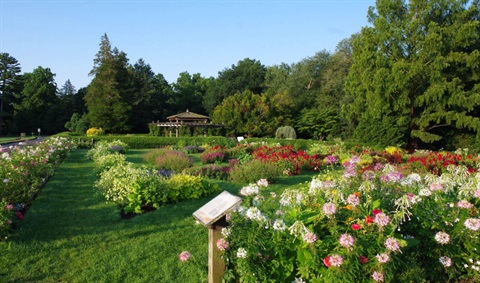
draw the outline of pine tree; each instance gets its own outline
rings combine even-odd
[[[6,117],[13,117],[13,110],[11,106],[12,101],[14,96],[13,92],[13,88],[14,82],[17,78],[21,70],[20,65],[16,59],[7,53],[0,53],[0,136],[1,136],[5,127],[4,122],[5,124]]]
[[[128,60],[125,53],[115,48],[112,50],[108,37],[106,34],[101,37],[100,49],[94,60],[94,66],[90,74],[94,77],[90,85],[88,86],[87,93],[84,97],[88,111],[87,117],[91,126],[102,128],[105,132],[114,133],[124,133],[130,129],[129,121],[131,107],[128,102],[130,94],[130,79],[128,71]]]
[[[415,149],[420,142],[432,143],[440,140],[447,131],[462,131],[467,130],[478,133],[480,129],[478,106],[480,105],[480,33],[478,1],[458,0],[438,0],[434,1],[416,0],[377,0],[375,8],[369,8],[368,18],[372,26],[363,28],[353,47],[353,64],[347,80],[346,91],[353,101],[344,108],[344,113],[350,121],[357,126],[355,131],[356,137],[365,142],[373,142],[384,145],[393,144],[403,144]]]

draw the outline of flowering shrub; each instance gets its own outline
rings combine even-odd
[[[225,150],[219,146],[214,146],[216,147],[206,149],[200,156],[202,163],[206,164],[215,163],[219,163],[224,161],[226,156],[225,154]]]
[[[43,185],[54,172],[55,169],[66,156],[68,152],[77,146],[69,138],[56,137],[46,139],[40,143],[29,145],[21,143],[17,146],[12,146],[5,148],[0,148],[0,236],[4,237],[8,234],[11,225],[16,220],[20,220],[24,217],[23,213],[25,209],[32,201],[38,193]]]
[[[447,165],[466,165],[470,172],[474,172],[478,161],[478,157],[474,157],[471,155],[466,155],[464,156],[460,154],[447,152],[430,152],[425,155],[415,156],[410,157],[407,162],[407,165],[410,170],[420,170],[424,172],[429,172],[433,174],[438,175],[446,171]]]
[[[176,172],[181,172],[185,169],[191,167],[193,164],[193,160],[186,155],[183,151],[179,151],[173,150],[166,148],[157,149],[151,150],[144,154],[144,159],[148,162],[153,163],[157,169],[161,169],[168,170]]]
[[[90,128],[86,131],[86,135],[89,136],[95,136],[103,134],[104,132],[102,128]]]
[[[199,146],[185,146],[183,149],[184,152],[188,154],[200,153],[204,151],[205,149],[203,147]]]
[[[125,161],[125,158],[117,152],[113,152],[104,148],[110,148],[109,144],[98,143],[96,148],[91,150],[88,155],[93,157],[98,170],[100,179],[96,181],[95,186],[100,189],[107,200],[115,203],[121,207],[127,213],[131,212],[139,214],[148,209],[157,208],[161,205],[167,203],[173,203],[187,199],[195,199],[219,190],[218,186],[210,183],[202,177],[179,174],[171,174],[163,169],[159,171],[155,171],[143,166],[138,167],[132,163]],[[182,155],[187,156],[182,152],[174,151],[166,149],[161,149],[147,155],[146,158],[153,157],[156,161],[160,157]]]
[[[97,159],[102,157],[111,153],[125,153],[128,149],[128,145],[123,142],[119,140],[110,141],[106,141],[102,140],[102,141],[97,142],[92,149],[90,149],[87,153],[87,157],[95,162],[97,161]]]
[[[465,166],[449,165],[441,176],[428,174],[424,176],[414,173],[404,176],[397,167],[387,164],[359,174],[355,165],[361,161],[359,157],[351,157],[343,172],[331,172],[314,177],[311,182],[286,189],[280,196],[264,193],[261,188],[250,185],[241,189],[240,194],[244,196],[243,204],[230,217],[230,232],[225,239],[229,244],[224,256],[227,267],[225,278],[227,282],[386,282],[449,282],[453,280],[466,280],[463,282],[478,282],[480,278],[478,249],[480,245],[480,177],[478,173],[471,174]]]
[[[323,163],[322,159],[318,159],[316,155],[310,156],[305,151],[299,150],[297,151],[293,150],[292,146],[283,146],[275,147],[263,146],[256,149],[252,152],[252,155],[255,159],[278,164],[286,170],[288,174],[300,174],[301,169],[314,170],[318,170]]]

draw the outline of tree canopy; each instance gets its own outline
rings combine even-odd
[[[393,143],[407,145],[412,148],[418,147],[419,142],[430,143],[441,140],[444,132],[469,130],[477,133],[480,127],[478,108],[480,101],[479,66],[480,58],[480,27],[478,19],[479,11],[478,1],[452,0],[422,1],[418,0],[405,1],[399,0],[377,0],[375,8],[371,7],[368,13],[368,19],[372,26],[363,28],[353,46],[353,64],[347,79],[346,91],[352,101],[344,107],[346,117],[356,126],[355,135],[360,141],[384,145]]]

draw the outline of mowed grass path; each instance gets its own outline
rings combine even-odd
[[[12,237],[5,242],[0,242],[0,282],[207,282],[208,233],[205,227],[196,224],[191,214],[214,196],[162,207],[156,211],[125,220],[120,217],[120,211],[115,205],[106,203],[102,195],[97,192],[94,183],[97,178],[93,172],[93,163],[86,159],[86,150],[78,150],[71,153],[53,176],[25,215],[25,219],[18,224]],[[178,254],[185,250],[191,251],[197,261],[179,262]]]

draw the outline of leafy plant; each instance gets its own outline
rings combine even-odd
[[[243,164],[239,163],[232,168],[230,172],[230,176],[229,180],[235,183],[242,184],[250,183],[260,179],[266,179],[270,182],[275,182],[276,180],[282,173],[280,169],[277,164],[261,160],[252,160]]]

